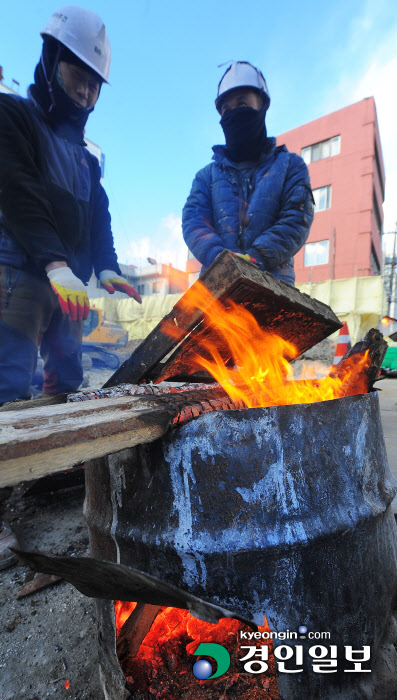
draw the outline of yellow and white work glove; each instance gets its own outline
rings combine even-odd
[[[257,262],[256,258],[253,257],[248,254],[236,253],[234,253],[235,255],[255,264],[257,263]]]
[[[89,312],[89,302],[85,286],[82,281],[75,276],[70,268],[66,266],[61,266],[46,272],[52,288],[58,298],[59,303],[63,313],[69,315],[71,321],[85,320],[88,316]]]
[[[131,284],[125,278],[110,270],[102,270],[99,275],[100,285],[110,293],[108,294],[112,294],[116,291],[122,292],[135,299],[138,303],[142,304],[142,300],[139,294]]]

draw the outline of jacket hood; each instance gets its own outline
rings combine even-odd
[[[62,45],[50,38],[46,38],[43,42],[41,57],[35,69],[34,76],[34,83],[30,85],[28,91],[35,104],[40,106],[43,114],[52,127],[59,135],[78,143],[83,141],[84,130],[87,120],[95,105],[88,110],[75,104],[58,81],[56,75],[59,62],[63,57],[64,49]]]

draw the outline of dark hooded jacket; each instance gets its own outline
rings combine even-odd
[[[225,146],[214,146],[213,162],[198,172],[183,211],[183,235],[188,248],[203,266],[202,271],[209,266],[224,249],[248,254],[256,259],[262,270],[269,271],[276,278],[294,285],[293,257],[307,240],[314,212],[308,169],[301,157],[288,151],[285,146],[276,146],[275,138],[267,138],[260,158],[248,180],[239,166],[230,160]]]
[[[77,124],[72,128],[49,112],[43,99],[36,99],[44,92],[37,91],[37,78],[35,85],[31,86],[27,99],[9,94],[0,94],[0,262],[40,275],[45,275],[45,265],[57,260],[65,260],[76,276],[87,284],[93,269],[97,275],[104,269],[110,269],[120,273],[113,242],[107,196],[100,182],[101,173],[98,161],[86,148],[83,138],[83,123]]]

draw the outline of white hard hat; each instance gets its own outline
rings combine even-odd
[[[248,62],[244,61],[233,61],[222,77],[219,83],[217,97],[215,101],[216,108],[220,113],[222,99],[226,93],[239,87],[246,87],[254,89],[260,93],[268,107],[270,103],[270,97],[266,82],[261,72]]]
[[[72,5],[68,5],[56,10],[51,16],[41,33],[43,39],[47,36],[52,37],[66,47],[84,63],[98,74],[104,81],[108,83],[111,57],[110,43],[105,30],[105,26],[101,18],[93,11]]]

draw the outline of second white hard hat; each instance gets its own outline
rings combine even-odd
[[[239,87],[246,87],[254,89],[260,93],[268,107],[270,103],[270,97],[266,82],[261,72],[248,62],[244,61],[233,61],[222,77],[218,85],[218,90],[217,97],[215,101],[216,108],[220,112],[222,100],[227,93]]]
[[[101,18],[94,11],[71,5],[62,7],[54,12],[49,19],[41,33],[43,39],[47,36],[54,38],[66,47],[105,81],[108,82],[110,68],[111,54],[110,44],[105,30],[105,26]]]

